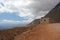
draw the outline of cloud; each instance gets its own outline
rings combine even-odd
[[[60,2],[60,0],[1,0],[0,3],[0,12],[16,12],[17,15],[21,17],[25,17],[26,19],[26,17],[37,18],[38,16],[42,17],[41,16],[45,15],[53,8],[54,8],[55,5],[59,2]],[[2,6],[3,5],[5,6]]]
[[[11,24],[16,23],[14,24],[18,23],[22,23],[20,21],[8,20],[2,20],[0,23],[13,23]]]
[[[11,28],[24,26],[33,21],[30,19],[28,20],[19,21],[9,20],[0,20],[0,31],[2,29],[6,29]]]
[[[17,15],[21,17],[25,17],[24,18],[28,17],[31,18],[29,17],[33,18],[34,16],[28,6],[33,2],[30,0],[2,0],[0,1],[3,5],[4,3],[4,6],[0,5],[3,7],[0,8],[0,12],[8,12],[12,13],[16,12],[16,16]]]
[[[2,3],[3,4],[5,5],[1,7],[0,9],[3,9],[3,11],[5,11],[5,12],[7,11],[8,12],[9,11],[10,12],[10,11],[13,11],[13,12],[18,11],[19,12],[19,11],[22,11],[27,8],[28,5],[32,2],[30,0],[25,0],[25,1],[24,0],[15,0],[14,2],[13,0],[7,0],[7,1],[4,0],[0,2],[0,4]],[[4,10],[5,9],[5,10]]]
[[[0,20],[0,23],[3,24],[19,24],[28,23],[29,21],[29,23],[33,20],[31,19],[19,21],[9,20],[3,19],[5,20]]]
[[[24,21],[20,22],[22,21],[18,21],[10,20],[1,20],[0,23],[0,31],[2,29],[6,29],[16,27],[20,27],[26,25],[27,25],[28,22]],[[24,24],[25,23],[27,24]]]
[[[19,20],[21,21],[17,20],[8,20],[6,19],[0,20],[0,23],[12,23],[15,24],[13,23],[17,24],[22,23],[20,24],[27,23],[27,24],[33,21],[34,19],[28,17],[24,18],[28,20]]]
[[[0,29],[5,29],[12,28],[18,26],[22,26],[20,21],[8,20],[0,20]],[[23,23],[22,22],[22,24],[23,24]]]
[[[59,1],[60,3],[60,0],[34,0],[34,1],[31,5],[30,3],[30,7],[29,5],[30,9],[32,9],[32,13],[37,17],[40,16],[41,18],[42,14],[45,15],[53,8],[58,4]]]
[[[7,25],[8,26],[10,25],[10,26],[13,25],[14,26],[14,25],[16,26],[18,24],[19,26],[20,24],[26,24],[32,22],[34,19],[40,18],[44,16],[53,8],[57,5],[58,2],[60,2],[60,0],[0,0],[0,15],[1,13],[13,13],[16,14],[18,16],[28,20],[16,21],[15,20],[7,20],[8,19],[0,20],[0,27],[1,25],[4,26]],[[4,24],[4,25],[3,24]],[[1,27],[0,28],[1,28]]]

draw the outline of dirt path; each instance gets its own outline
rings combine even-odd
[[[29,31],[25,32],[22,34],[15,37],[15,40],[60,40],[60,23],[56,23],[52,24],[41,24],[36,27],[32,30],[27,30]]]

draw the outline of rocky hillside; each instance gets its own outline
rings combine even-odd
[[[32,21],[29,25],[35,25],[40,24],[40,19],[36,19]]]
[[[48,17],[54,19],[55,21],[60,23],[60,1],[48,14],[44,17]]]

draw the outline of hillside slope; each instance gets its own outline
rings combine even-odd
[[[41,24],[37,26],[31,30],[29,30],[25,32],[22,33],[22,34],[15,37],[15,40],[60,40],[60,23],[56,23],[52,24]]]
[[[18,27],[10,29],[4,30],[0,30],[0,40],[14,40],[17,35],[20,35],[24,32],[30,30],[31,30],[37,25],[32,25],[30,26]]]
[[[47,15],[44,16],[46,17],[54,19],[56,22],[56,23],[60,23],[60,1]]]
[[[31,27],[16,27],[18,28],[14,28],[5,30],[0,30],[0,40],[14,40],[14,37],[20,34],[21,34],[26,31],[31,29]]]
[[[26,26],[22,27],[18,27],[10,29],[2,30],[0,30],[0,40],[14,40],[15,36],[20,35],[24,32],[30,30],[31,30],[39,24],[40,19],[37,19],[33,21],[33,22]]]

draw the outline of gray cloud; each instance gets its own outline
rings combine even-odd
[[[31,15],[34,15],[35,17],[39,17],[40,16],[40,17],[47,14],[53,8],[58,4],[58,2],[60,2],[60,0],[28,0],[28,1],[26,0],[25,1],[27,1],[25,5],[24,0],[21,2],[21,0],[18,1],[17,0],[15,0],[16,2],[13,3],[13,1],[11,0],[10,1],[7,0],[2,2],[3,3],[5,4],[5,7],[2,8],[0,8],[0,12],[6,12],[7,10],[8,12],[19,12],[17,13],[19,17],[20,16],[20,17],[23,17],[23,16],[25,17],[25,16],[29,16],[30,17]],[[28,1],[30,1],[30,5]],[[27,6],[26,4],[28,4]],[[0,5],[1,6],[1,4]],[[32,13],[30,14],[30,13]],[[11,1],[11,2],[10,1]],[[9,3],[8,2],[9,2]],[[21,2],[21,3],[20,2]],[[27,15],[28,14],[28,15]]]
[[[41,16],[45,15],[53,8],[60,2],[60,0],[33,0],[33,1],[29,6],[29,7],[34,15],[37,16]],[[42,12],[41,13],[41,11],[42,11]]]

